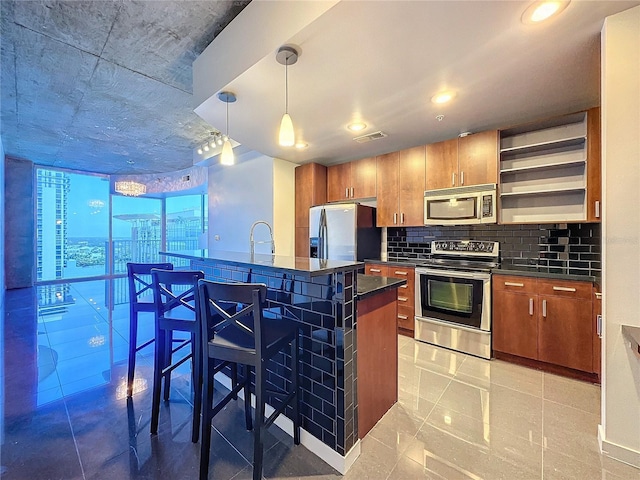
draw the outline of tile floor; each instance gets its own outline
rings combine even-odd
[[[172,384],[172,401],[162,406],[159,436],[149,436],[151,348],[140,353],[137,368],[137,393],[127,401],[124,391],[128,329],[128,305],[105,308],[105,281],[70,284],[70,303],[40,316],[36,305],[36,288],[6,292],[3,328],[0,332],[2,352],[0,419],[1,436],[0,467],[3,479],[197,479],[199,445],[190,442],[191,399],[188,364]],[[600,387],[497,361],[486,361],[399,337],[399,401],[362,442],[362,454],[344,479],[577,479],[640,480],[639,470],[599,455],[596,436],[600,406]],[[251,434],[242,428],[242,406],[231,403],[214,421],[210,479],[251,479]],[[338,479],[342,476],[301,446],[293,447],[291,439],[272,426],[266,445],[264,477],[271,479]],[[151,316],[143,329],[152,330]]]

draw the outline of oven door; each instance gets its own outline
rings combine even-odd
[[[416,317],[442,321],[480,330],[490,331],[490,274],[483,272],[468,272],[422,268],[416,268]]]

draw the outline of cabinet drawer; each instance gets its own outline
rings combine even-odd
[[[413,286],[413,282],[409,283],[408,281],[407,284],[398,287],[397,293],[398,297],[406,298],[411,299],[412,303],[414,298],[414,293],[415,291]]]
[[[587,300],[591,300],[593,286],[590,282],[570,281],[556,281],[546,279],[542,280],[538,280],[538,291],[540,295],[548,295],[569,297]]]
[[[410,307],[402,306],[399,303],[397,311],[397,326],[404,329],[409,330],[414,330],[414,308]]]
[[[388,266],[379,264],[365,264],[365,274],[369,275],[380,276],[389,276],[388,271]]]
[[[507,291],[536,293],[537,285],[537,278],[517,276],[493,275],[493,286],[494,290]]]
[[[413,295],[407,295],[408,292],[399,288],[397,296],[397,303],[399,308],[401,307],[415,309],[415,300]]]

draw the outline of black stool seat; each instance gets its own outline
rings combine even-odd
[[[245,393],[245,421],[248,430],[253,429],[254,442],[253,479],[260,480],[262,475],[263,457],[263,441],[265,431],[290,404],[293,410],[294,444],[300,444],[300,426],[298,366],[298,341],[299,327],[297,323],[280,318],[264,318],[267,290],[265,284],[239,283],[230,284],[198,280],[198,298],[203,358],[203,384],[202,433],[200,467],[200,479],[205,480],[208,475],[210,453],[211,423],[214,416],[243,388]],[[235,385],[227,396],[213,405],[213,389],[214,381],[212,368],[216,360],[231,361],[245,366],[243,380]],[[289,392],[267,388],[267,362],[287,346],[291,349],[291,388]],[[254,371],[255,380],[254,391],[256,399],[255,418],[253,422],[250,416],[250,369]],[[265,402],[267,394],[279,399],[274,412],[269,418],[265,418]],[[237,311],[231,313],[224,307],[230,303],[237,303]]]
[[[155,338],[152,338],[138,345],[138,313],[143,312],[147,312],[151,313],[155,312],[155,306],[152,293],[151,276],[150,278],[151,270],[155,268],[167,270],[172,270],[174,266],[170,263],[137,263],[129,262],[127,266],[130,316],[128,360],[127,391],[127,396],[131,396],[133,392],[134,375],[135,369],[136,353],[147,346],[154,342]]]

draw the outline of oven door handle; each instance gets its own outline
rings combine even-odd
[[[417,276],[418,275],[423,274],[435,276],[460,278],[478,280],[490,280],[490,273],[476,272],[471,272],[452,270],[445,270],[422,268],[416,268],[415,272]]]

